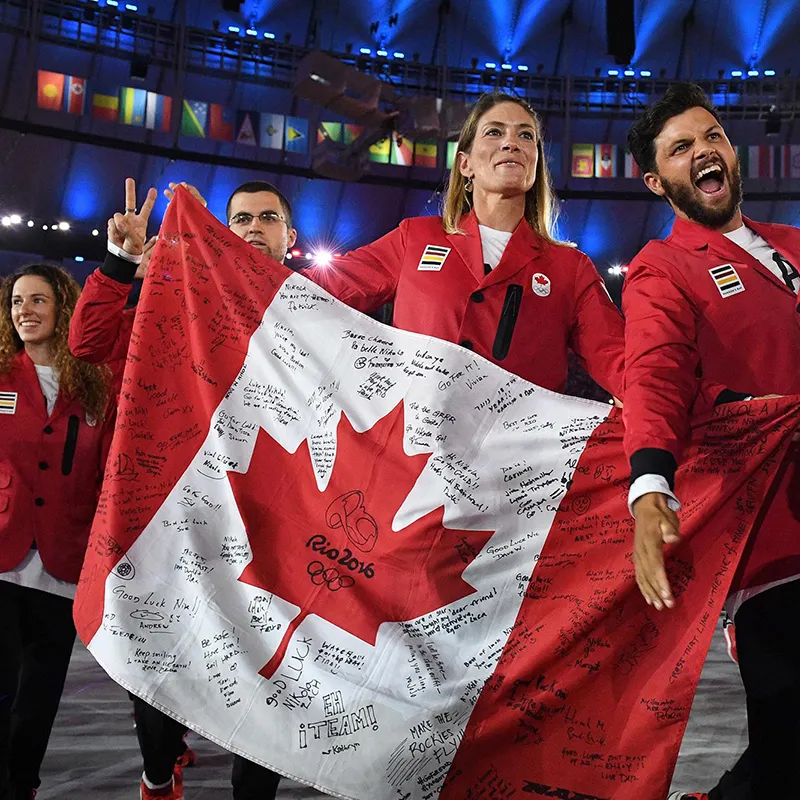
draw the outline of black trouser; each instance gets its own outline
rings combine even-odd
[[[795,580],[759,594],[743,603],[735,618],[737,647],[740,670],[747,700],[749,746],[736,766],[710,794],[710,800],[765,800],[773,798],[800,798],[800,647],[800,580]]]
[[[52,727],[60,702],[72,652],[75,636],[71,599],[0,581],[0,797],[30,796],[30,790],[40,786],[39,770],[46,751]]]
[[[172,776],[175,762],[184,749],[182,740],[186,727],[139,698],[133,697],[137,734],[144,764],[144,771],[149,781],[155,785],[166,784]],[[232,775],[233,797],[237,800],[275,800],[280,776],[268,769],[238,756],[234,756]]]

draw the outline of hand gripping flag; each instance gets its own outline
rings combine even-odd
[[[648,609],[634,584],[620,419],[609,407],[544,391],[451,343],[386,327],[357,313],[231,234],[181,188],[166,214],[137,312],[112,449],[75,606],[75,617],[82,639],[114,680],[223,746],[338,797],[366,800],[549,797],[659,800],[665,795],[705,653],[743,545],[798,416],[796,399],[773,399],[722,409],[696,425],[688,462],[678,478],[684,537],[667,558],[678,607],[661,615]]]

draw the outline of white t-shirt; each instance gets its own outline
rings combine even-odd
[[[776,251],[761,237],[743,224],[741,227],[723,235],[746,251],[772,272],[782,283],[787,284],[784,276],[774,257]],[[800,273],[792,281],[792,290],[797,293],[800,288]],[[792,265],[786,270],[791,272],[791,266],[795,267],[796,274],[798,265]]]
[[[506,247],[512,235],[511,232],[502,231],[479,225],[483,255],[483,263],[493,270],[499,263]]]
[[[35,589],[70,599],[74,599],[77,586],[69,582],[60,580],[51,575],[45,570],[38,550],[32,548],[26,555],[22,562],[13,569],[5,572],[0,572],[0,579],[23,587]],[[52,414],[59,392],[58,376],[53,367],[35,365],[37,375],[46,404],[48,416]]]

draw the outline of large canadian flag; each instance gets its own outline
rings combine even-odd
[[[169,207],[139,305],[119,408],[119,420],[75,607],[80,637],[114,680],[222,746],[338,797],[378,800],[538,797],[660,800],[665,796],[704,657],[737,560],[799,415],[791,398],[724,407],[696,426],[690,457],[678,480],[684,538],[670,553],[669,569],[678,607],[660,615],[647,608],[634,583],[620,418],[609,407],[552,393],[526,382],[456,345],[387,327],[359,314],[239,240],[180,189]]]

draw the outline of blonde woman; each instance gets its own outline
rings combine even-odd
[[[75,636],[72,605],[98,497],[110,429],[107,413],[111,371],[81,362],[70,354],[67,343],[70,320],[81,289],[62,268],[34,263],[0,283],[0,653],[0,797],[31,800],[40,784],[39,771],[61,696]]]
[[[344,302],[368,313],[393,300],[395,326],[456,342],[525,379],[552,390],[563,391],[566,382],[568,352],[571,348],[596,382],[616,397],[622,397],[623,321],[589,258],[554,235],[557,204],[544,154],[540,118],[524,101],[508,94],[486,94],[474,106],[462,130],[441,217],[413,217],[376,242],[351,252],[328,267],[311,269],[308,276]]]

